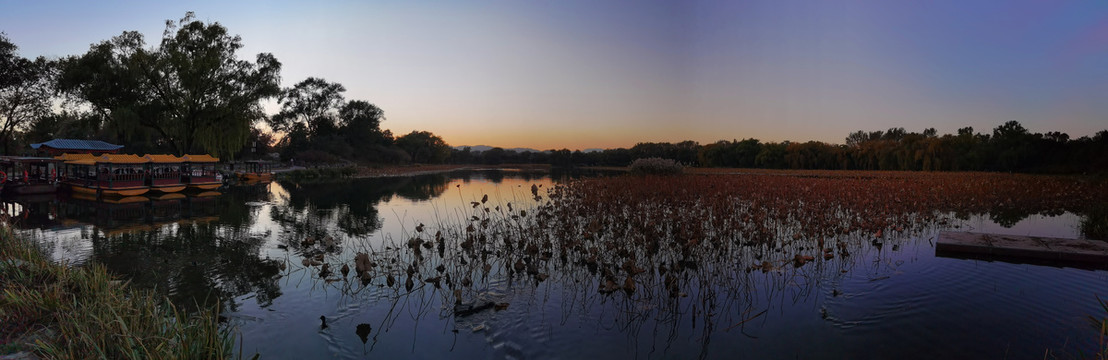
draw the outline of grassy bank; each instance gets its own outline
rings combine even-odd
[[[164,298],[147,291],[133,289],[111,277],[102,265],[75,268],[54,264],[30,241],[14,235],[6,225],[0,225],[0,354],[31,352],[43,358],[60,359],[228,359],[232,351],[232,337],[228,331],[220,328],[214,309],[196,314],[186,314],[179,311]]]

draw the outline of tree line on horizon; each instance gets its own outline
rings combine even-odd
[[[558,166],[626,166],[636,159],[656,157],[675,160],[687,166],[745,168],[855,170],[948,171],[994,171],[1052,173],[1102,173],[1108,171],[1108,130],[1074,139],[1062,132],[1032,133],[1016,121],[1009,121],[987,133],[975,133],[972,127],[960,128],[957,134],[938,135],[933,127],[920,132],[910,132],[898,127],[882,131],[856,131],[846,136],[844,144],[831,144],[817,141],[797,142],[763,142],[757,139],[725,140],[703,145],[693,141],[639,143],[632,147],[590,152],[572,151],[565,149],[539,152],[506,150],[498,147],[478,153],[466,148],[454,150],[451,160],[456,163],[501,164],[508,163],[546,163]]]
[[[264,158],[277,153],[281,160],[310,164],[347,162],[397,164],[408,163],[502,164],[533,163],[560,166],[626,166],[636,159],[655,157],[672,159],[689,166],[790,169],[914,170],[925,171],[1006,171],[1063,173],[1106,172],[1108,165],[1108,130],[1074,139],[1061,132],[1032,133],[1014,120],[982,134],[968,127],[939,136],[933,127],[918,133],[895,127],[884,131],[858,131],[847,135],[844,145],[819,142],[764,142],[753,138],[702,144],[692,141],[672,143],[641,143],[632,147],[590,152],[561,150],[533,151],[452,149],[442,138],[428,131],[413,131],[400,137],[381,127],[385,111],[365,100],[346,100],[343,85],[312,76],[287,88],[280,88],[280,62],[270,53],[257,54],[252,62],[238,57],[243,41],[220,24],[197,21],[191,12],[176,22],[168,20],[158,46],[148,46],[140,33],[131,31],[90,46],[88,53],[56,59],[18,57],[17,47],[0,32],[0,154],[28,153],[28,144],[58,138],[96,139],[125,145],[128,153],[208,153],[227,160]],[[266,100],[277,100],[279,113],[267,116],[260,105]]]

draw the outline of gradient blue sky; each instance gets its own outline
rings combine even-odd
[[[751,137],[769,141],[822,141],[841,144],[848,132],[902,127],[915,132],[931,126],[947,134],[967,125],[982,133],[1013,119],[1035,132],[1062,131],[1079,138],[1108,128],[1108,1],[705,1],[505,1],[487,2],[361,1],[189,1],[158,3],[142,1],[0,1],[0,27],[27,57],[83,54],[91,44],[134,29],[156,44],[167,19],[178,19],[191,10],[203,21],[218,21],[244,40],[240,57],[252,59],[257,52],[272,52],[283,64],[282,78],[286,87],[312,75],[345,85],[347,98],[371,101],[386,111],[385,127],[400,135],[415,129],[432,131],[454,145],[584,149],[633,146],[636,142],[694,140],[702,143]]]

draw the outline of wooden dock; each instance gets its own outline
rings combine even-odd
[[[945,231],[940,233],[936,245],[936,255],[945,257],[974,258],[1012,262],[1046,263],[1052,265],[1102,268],[1108,266],[1108,242],[1102,241],[1024,236]]]

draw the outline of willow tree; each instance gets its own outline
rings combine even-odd
[[[254,62],[239,59],[237,53],[243,46],[239,36],[229,34],[226,28],[218,23],[204,23],[194,19],[194,14],[190,12],[177,22],[168,21],[159,46],[147,48],[141,33],[131,31],[92,46],[87,54],[65,60],[59,82],[59,87],[87,101],[118,127],[134,130],[147,129],[156,133],[160,139],[156,141],[175,153],[205,152],[226,158],[244,146],[254,123],[265,118],[259,101],[280,95],[279,74],[281,64],[269,53],[258,54]]]
[[[7,154],[17,133],[28,128],[33,121],[50,114],[50,103],[53,90],[51,86],[54,64],[42,57],[33,60],[21,57],[15,51],[19,48],[0,32],[0,154]]]

